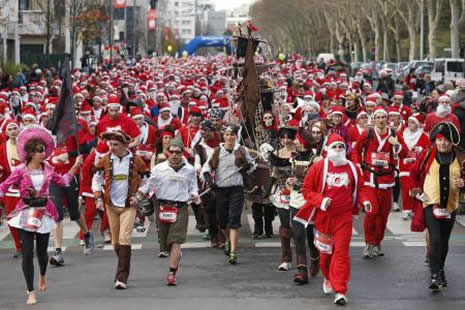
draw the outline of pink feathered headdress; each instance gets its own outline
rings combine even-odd
[[[46,157],[48,158],[52,153],[55,148],[55,142],[53,137],[50,131],[41,126],[37,125],[29,125],[22,130],[19,134],[17,138],[17,151],[19,159],[23,162],[26,162],[27,152],[25,151],[25,147],[28,141],[32,139],[37,139],[43,141],[45,148]]]

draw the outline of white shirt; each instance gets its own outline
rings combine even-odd
[[[130,161],[133,156],[131,152],[128,152],[128,154],[121,158],[111,153],[111,158],[113,165],[113,176],[110,193],[110,198],[113,205],[117,207],[125,207],[126,202],[129,188],[129,165]],[[95,173],[92,180],[92,188],[93,192],[101,191],[104,183],[104,174],[102,170],[101,172]]]
[[[151,176],[148,181],[146,186],[139,190],[145,193],[152,189],[157,199],[162,200],[168,200],[180,202],[186,202],[193,196],[198,196],[198,189],[197,180],[194,168],[191,164],[184,162],[184,166],[177,171],[170,167],[168,160],[153,167],[151,172]]]

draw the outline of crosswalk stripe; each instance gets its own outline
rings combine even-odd
[[[417,233],[412,233],[410,229],[410,221],[406,221],[401,218],[401,212],[391,212],[389,216],[387,224],[387,227],[392,234],[394,235],[415,234]]]
[[[63,226],[63,239],[74,239],[78,233],[79,233],[80,229],[79,225],[75,222],[73,222],[68,218],[66,218],[62,220]]]
[[[7,223],[8,222],[4,221],[3,225],[0,226],[0,241],[3,241],[10,233],[9,229],[7,225]]]
[[[55,251],[55,247],[48,247],[48,250],[46,251],[51,252]],[[65,252],[67,248],[66,246],[62,246],[61,250],[63,251],[61,252]]]
[[[426,247],[426,242],[424,241],[404,241],[401,243],[405,246],[410,247]]]

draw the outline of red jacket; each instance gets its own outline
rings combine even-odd
[[[330,168],[330,163],[328,158],[320,161],[311,166],[305,177],[302,189],[302,193],[306,201],[305,205],[299,210],[294,219],[306,225],[312,220],[316,212],[321,212],[323,207],[330,198],[325,195],[326,193],[328,180],[328,172]],[[349,160],[346,169],[351,175],[354,181],[349,184],[352,195],[352,201],[348,202],[347,207],[339,209],[339,212],[344,213],[352,211],[357,208],[358,203],[362,203],[366,201],[372,202],[373,200],[368,196],[367,191],[363,191],[364,186],[362,182],[361,174],[360,170]]]
[[[400,148],[395,152],[393,146],[387,141],[391,133],[389,129],[384,136],[380,137],[376,134],[376,130],[372,129],[373,134],[371,139],[368,143],[367,141],[369,130],[365,130],[361,135],[358,142],[353,150],[351,159],[355,163],[360,166],[365,162],[370,170],[378,171],[382,174],[386,173],[386,175],[378,175],[377,177],[367,169],[363,169],[364,184],[371,187],[376,187],[376,183],[378,184],[378,188],[385,189],[394,187],[395,183],[395,179],[393,167],[396,167],[396,162],[394,156],[396,152],[401,157],[406,155],[406,151],[407,147],[405,145],[401,135],[396,135],[400,144]],[[388,167],[378,167],[374,166],[372,157],[377,153],[383,153],[387,155]],[[367,143],[366,151],[365,148],[365,144]]]
[[[80,183],[80,196],[93,198],[94,197],[92,189],[92,180],[94,172],[94,165],[96,154],[94,149],[87,157],[84,162],[81,169],[82,173]]]
[[[407,153],[405,157],[400,158],[399,167],[399,177],[405,177],[410,175],[410,170],[417,159],[421,152],[429,147],[431,143],[428,136],[423,132],[418,139],[414,145],[410,149],[407,144],[405,144],[407,148]],[[406,139],[406,129],[402,134],[403,138],[405,143]]]
[[[0,183],[6,180],[11,174],[11,173],[15,166],[17,166],[22,163],[19,161],[11,160],[8,158],[7,151],[7,147],[6,149],[7,144],[6,141],[0,145]],[[5,196],[12,197],[20,197],[19,190],[17,187],[11,187],[5,194]]]

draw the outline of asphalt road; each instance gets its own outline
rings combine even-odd
[[[91,256],[84,256],[80,251],[71,249],[66,254],[66,267],[49,267],[49,288],[46,294],[38,292],[39,305],[25,306],[25,288],[20,261],[12,258],[10,251],[0,249],[0,310],[19,309],[69,310],[78,309],[123,310],[134,309],[200,309],[205,310],[270,309],[336,309],[331,297],[324,296],[321,289],[322,275],[312,279],[308,285],[298,286],[291,281],[296,269],[289,272],[277,272],[280,254],[279,248],[259,248],[245,247],[238,250],[239,264],[234,266],[228,264],[223,253],[217,249],[187,249],[183,251],[182,263],[178,275],[178,287],[167,287],[165,283],[168,261],[155,256],[156,250],[143,249],[133,252],[131,276],[126,291],[118,291],[112,288],[112,281],[115,269],[116,259],[112,251],[97,251]],[[448,288],[434,295],[426,288],[429,275],[428,267],[424,265],[424,248],[417,247],[388,246],[384,248],[386,256],[371,260],[365,260],[360,257],[360,248],[351,248],[352,262],[352,274],[348,295],[349,303],[345,309],[465,309],[465,267],[465,247],[453,244],[447,263]]]

